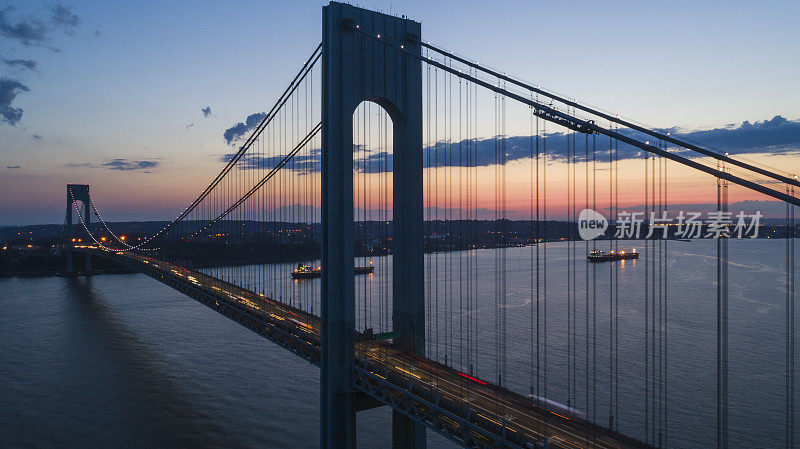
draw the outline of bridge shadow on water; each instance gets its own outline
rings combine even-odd
[[[231,437],[212,415],[214,408],[199,402],[182,388],[171,373],[163,369],[164,359],[116,314],[93,286],[92,278],[71,278],[66,280],[66,285],[71,297],[76,300],[75,312],[94,327],[88,331],[99,334],[94,341],[100,342],[102,354],[111,365],[110,370],[113,374],[113,389],[131,419],[125,426],[129,428],[124,433],[110,432],[101,437],[113,439],[113,447],[141,447],[145,446],[206,448],[247,446],[244,442],[231,441]]]

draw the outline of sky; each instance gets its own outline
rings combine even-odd
[[[0,193],[0,226],[62,222],[66,182],[90,183],[95,201],[107,220],[172,219],[222,167],[221,157],[235,150],[224,138],[225,131],[272,104],[321,37],[321,1],[97,1],[45,2],[26,0],[0,3]],[[424,39],[520,78],[654,127],[675,129],[715,145],[736,145],[747,157],[791,173],[800,171],[800,159],[793,153],[800,149],[800,26],[800,1],[555,2],[535,1],[409,1],[367,1],[358,5],[421,21]],[[679,200],[691,200],[692,180],[688,177],[674,192],[687,192]],[[780,151],[765,151],[760,142],[779,142]],[[756,140],[749,147],[742,136]]]

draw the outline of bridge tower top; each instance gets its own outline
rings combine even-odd
[[[87,184],[67,184],[67,201],[69,206],[71,206],[71,203],[75,201],[80,201],[87,205],[90,200],[90,186]]]
[[[65,225],[66,229],[65,236],[65,244],[67,251],[67,272],[73,272],[73,231],[72,227],[73,223],[73,205],[77,200],[84,204],[83,218],[83,222],[88,226],[91,220],[90,193],[89,185],[85,184],[67,184],[66,209]],[[86,266],[87,272],[91,272],[91,261],[90,256],[86,255]]]

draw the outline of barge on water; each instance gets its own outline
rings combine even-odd
[[[639,255],[635,248],[630,251],[621,251],[615,252],[613,250],[607,253],[597,250],[591,251],[587,257],[588,262],[602,262],[622,260],[633,259],[638,259]]]
[[[292,271],[291,276],[294,279],[304,279],[317,278],[321,277],[322,273],[321,267],[314,268],[311,266],[300,263],[296,269]],[[374,273],[374,267],[371,261],[369,266],[358,266],[354,267],[354,274],[369,274]]]

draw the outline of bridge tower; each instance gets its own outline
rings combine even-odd
[[[90,224],[91,213],[90,212],[90,202],[89,185],[81,184],[67,184],[66,209],[66,254],[67,258],[66,263],[66,268],[68,272],[72,272],[74,267],[73,258],[73,244],[72,240],[73,236],[72,229],[73,231],[73,203],[79,201],[83,203],[84,207],[84,221],[87,226]],[[91,257],[88,253],[84,255],[86,263],[85,268],[87,272],[91,272]]]
[[[387,112],[393,123],[393,330],[402,334],[395,342],[405,349],[422,354],[424,347],[424,292],[423,251],[422,69],[420,60],[387,48],[380,43],[352,31],[349,25],[380,34],[380,39],[403,45],[408,52],[420,55],[421,24],[415,21],[390,16],[331,1],[323,10],[322,103],[322,214],[323,234],[321,414],[321,439],[323,448],[355,448],[357,395],[353,392],[353,370],[355,314],[354,266],[353,148],[353,113],[363,101],[378,103]],[[425,448],[425,427],[395,411],[393,415],[393,448]]]

